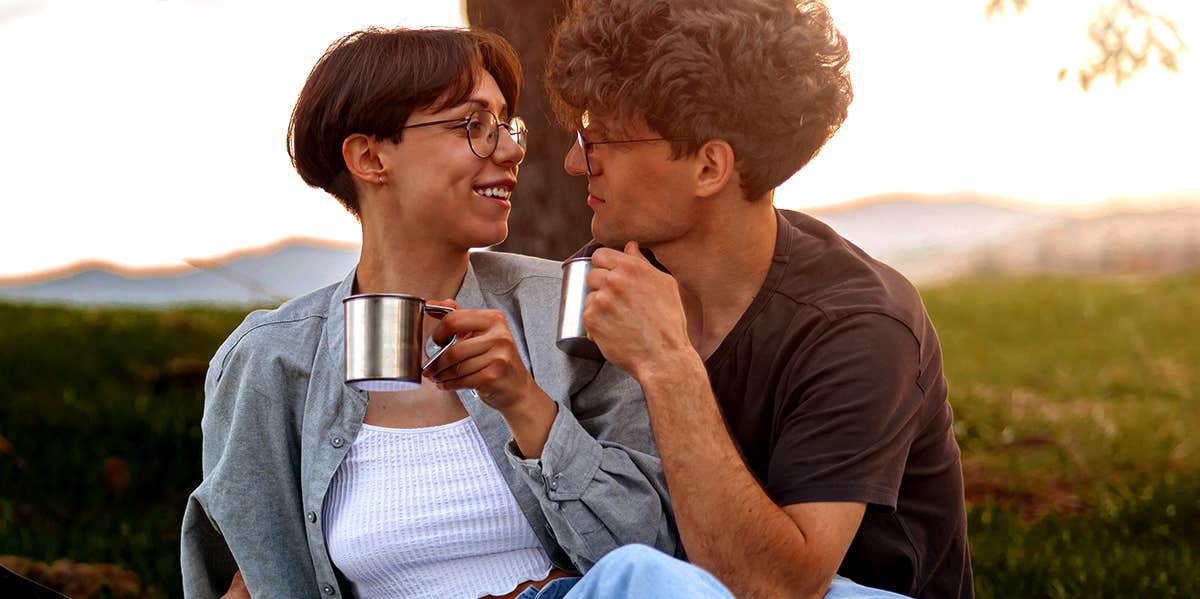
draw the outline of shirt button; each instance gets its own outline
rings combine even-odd
[[[342,436],[334,436],[331,440],[331,445],[335,448],[340,448],[344,445],[345,441]]]
[[[323,586],[323,591],[328,595],[333,595],[335,592],[334,588],[330,585],[327,584]]]
[[[307,514],[307,518],[310,523],[315,523],[317,519],[315,512],[311,511],[310,510]]]
[[[556,490],[557,488],[557,477],[556,477],[551,480],[550,485],[551,490]]]

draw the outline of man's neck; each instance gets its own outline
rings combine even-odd
[[[772,262],[777,234],[776,218],[770,195],[754,202],[728,203],[731,208],[706,214],[701,224],[684,238],[652,248],[656,257],[672,274],[678,282],[688,320],[689,337],[701,356],[706,359],[713,353],[750,305],[764,283]]]

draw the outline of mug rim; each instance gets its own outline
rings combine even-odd
[[[571,258],[562,262],[561,267],[565,268],[572,263],[577,262],[584,262],[582,261],[591,262],[593,257],[587,256],[579,257]]]
[[[415,295],[400,293],[362,293],[348,296],[342,299],[342,303],[345,303],[351,300],[371,298],[388,298],[411,299],[426,303],[425,299]]]

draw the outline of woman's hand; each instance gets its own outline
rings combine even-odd
[[[444,351],[423,373],[445,390],[474,389],[485,404],[499,411],[509,425],[519,449],[526,459],[539,457],[557,413],[557,404],[538,387],[522,360],[504,314],[495,310],[459,309],[443,317],[432,333],[433,342],[443,345],[456,335],[456,343]]]
[[[230,586],[226,593],[220,599],[251,599],[251,596],[245,584],[239,569],[235,573]]]
[[[443,317],[430,335],[436,344],[443,345],[453,336],[457,336],[457,342],[446,351],[422,373],[446,390],[475,389],[486,404],[502,413],[516,408],[522,400],[534,394],[538,389],[522,360],[504,314],[496,310],[477,310],[459,309]]]

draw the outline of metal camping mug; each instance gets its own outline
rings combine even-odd
[[[582,320],[586,297],[590,290],[587,285],[587,275],[593,268],[592,258],[588,257],[569,259],[561,265],[563,270],[557,339],[556,344],[561,351],[573,356],[602,360],[603,356],[598,347],[588,336]]]
[[[456,337],[435,351],[425,362],[421,362],[423,331],[423,317],[425,313],[446,315],[452,312],[452,308],[428,305],[424,299],[406,294],[359,294],[343,299],[345,318],[346,383],[357,389],[365,391],[400,391],[416,389],[421,385],[422,371],[455,342]]]

